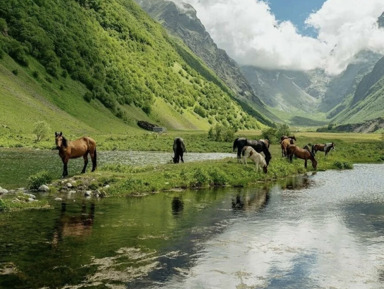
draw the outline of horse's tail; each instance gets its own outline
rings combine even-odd
[[[237,147],[238,138],[236,138],[233,144],[233,151],[235,151]]]

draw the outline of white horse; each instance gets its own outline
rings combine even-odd
[[[249,158],[255,163],[257,172],[259,170],[260,166],[263,168],[264,173],[267,173],[267,164],[263,155],[257,152],[256,151],[253,147],[249,146],[245,146],[242,150],[242,158],[243,164],[247,164],[247,158]]]

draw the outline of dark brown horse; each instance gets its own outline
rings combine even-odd
[[[318,144],[313,145],[312,148],[312,152],[314,156],[318,150],[319,151],[325,152],[325,157],[331,151],[329,150],[335,149],[335,145],[332,141],[332,143]]]
[[[186,153],[186,148],[183,139],[179,137],[178,137],[174,139],[173,148],[174,153],[173,162],[175,163],[179,163],[180,161],[181,160],[184,164],[183,155],[185,151]]]
[[[84,161],[84,166],[81,173],[85,173],[88,162],[88,154],[90,154],[92,162],[92,172],[97,168],[97,163],[96,142],[92,138],[88,137],[83,137],[73,141],[68,141],[62,134],[62,132],[55,132],[55,139],[56,147],[59,151],[59,156],[61,157],[63,164],[63,172],[62,176],[63,178],[68,175],[67,166],[69,159],[83,157]]]
[[[290,160],[291,163],[294,154],[297,158],[304,159],[305,161],[305,168],[307,168],[307,160],[310,159],[312,163],[312,167],[316,170],[317,166],[317,162],[314,157],[314,156],[311,152],[308,146],[306,146],[303,148],[297,147],[299,146],[293,145],[292,144],[287,147],[287,154]]]

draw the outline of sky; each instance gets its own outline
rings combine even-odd
[[[352,62],[357,61],[356,56],[360,51],[367,50],[384,54],[384,28],[378,29],[377,19],[384,11],[384,0],[172,0],[177,3],[185,2],[190,4],[197,10],[197,15],[217,45],[224,50],[241,65],[252,65],[268,69],[309,70],[318,68],[323,69],[330,74],[339,74]]]

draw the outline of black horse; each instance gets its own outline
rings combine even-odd
[[[265,159],[268,166],[272,157],[270,152],[269,151],[268,147],[264,141],[256,140],[249,140],[243,137],[242,137],[235,139],[235,140],[233,144],[233,151],[235,151],[237,147],[237,158],[241,160],[241,153],[244,146],[250,146],[254,148],[257,152],[261,153],[261,152],[265,155]]]
[[[182,138],[178,137],[174,139],[173,148],[174,153],[173,162],[175,163],[179,163],[180,159],[183,163],[184,162],[183,157],[183,153],[187,151],[186,150],[184,142]]]

